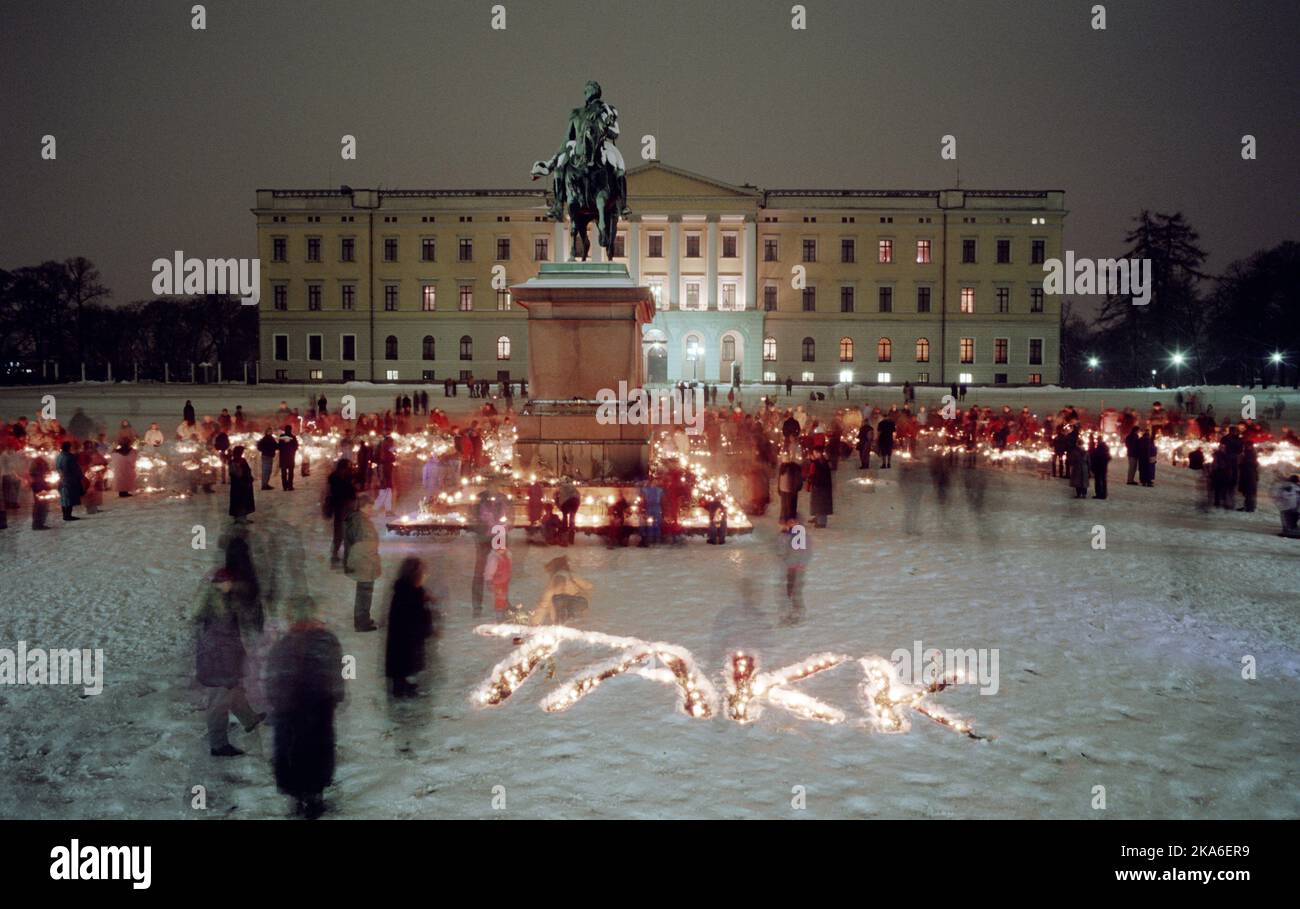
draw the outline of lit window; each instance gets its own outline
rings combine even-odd
[[[917,264],[931,264],[931,240],[927,239],[920,239],[916,241],[916,260]]]
[[[436,286],[431,284],[427,284],[422,286],[422,310],[431,312],[436,310]]]
[[[883,337],[878,340],[877,355],[878,362],[892,362],[892,340],[887,337]]]
[[[916,362],[930,362],[930,343],[927,338],[920,338],[916,340],[915,353]]]
[[[386,371],[386,379],[390,381],[395,381],[399,379],[399,371],[395,369],[390,369]]]
[[[964,373],[959,373],[958,380],[961,384],[973,384],[973,374],[962,372]]]
[[[815,376],[814,372],[810,371],[805,371],[801,373],[801,381],[808,383],[815,381]]]
[[[891,373],[887,372],[877,372],[876,382],[882,384],[887,384],[891,382]]]
[[[853,371],[850,369],[845,369],[840,371],[839,376],[839,381],[845,383],[853,383]]]
[[[497,360],[509,360],[511,356],[511,342],[509,336],[500,336],[497,340]]]
[[[962,287],[960,291],[960,313],[975,313],[975,288],[971,287]]]
[[[841,339],[839,347],[840,353],[840,362],[852,362],[854,358],[854,344],[851,338],[845,337]]]
[[[878,245],[878,262],[881,264],[891,264],[893,260],[893,243],[892,239],[880,239]]]
[[[460,311],[473,311],[473,291],[472,286],[467,284],[459,286],[459,307]]]
[[[776,339],[772,337],[765,337],[763,343],[763,360],[769,362],[774,362],[777,358],[777,346]]]
[[[777,375],[775,371],[763,371],[763,383],[775,384],[777,381]]]
[[[960,362],[964,364],[973,364],[975,355],[975,340],[972,338],[960,338]]]
[[[1008,364],[1008,352],[1009,340],[1006,338],[994,338],[995,355],[994,360],[995,364]]]

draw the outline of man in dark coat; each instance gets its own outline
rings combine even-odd
[[[833,513],[832,488],[832,474],[830,464],[823,449],[817,449],[811,463],[809,472],[810,504],[809,510],[813,517],[815,526],[820,527],[827,527],[827,517]]]
[[[1067,452],[1067,469],[1070,485],[1075,489],[1075,498],[1086,498],[1089,474],[1089,465],[1087,453],[1078,443],[1077,439]]]
[[[1243,494],[1244,504],[1239,510],[1247,512],[1254,512],[1256,508],[1259,474],[1259,466],[1257,453],[1253,442],[1248,440],[1243,442],[1240,460],[1238,468],[1238,490]]]
[[[874,432],[869,422],[864,418],[858,432],[857,448],[860,460],[860,469],[869,469]]]
[[[196,413],[191,401],[187,400],[183,408],[183,421],[188,424],[194,424],[196,421]]]
[[[261,463],[261,490],[272,490],[270,483],[275,458],[278,451],[278,444],[272,433],[271,429],[267,428],[263,436],[258,442],[256,447],[260,455]]]
[[[779,520],[784,521],[793,520],[798,513],[798,496],[803,484],[803,474],[802,469],[798,462],[791,460],[786,460],[781,465],[778,472],[778,492],[780,504],[780,513]]]
[[[1097,437],[1089,453],[1089,466],[1094,482],[1094,498],[1099,499],[1106,499],[1108,494],[1107,481],[1108,464],[1111,459],[1108,446],[1103,438]]]
[[[330,562],[331,567],[339,567],[341,563],[341,552],[344,545],[344,526],[357,501],[356,490],[353,483],[351,462],[346,458],[340,458],[337,462],[334,470],[327,479],[327,487],[324,505],[325,517],[332,519],[333,529]]]
[[[878,449],[882,460],[882,468],[891,468],[891,458],[894,445],[894,437],[896,425],[891,417],[885,416],[877,424]]]
[[[72,442],[62,442],[60,455],[56,458],[55,469],[59,476],[59,490],[63,521],[77,521],[81,519],[72,515],[72,509],[80,504],[85,485],[78,457],[71,452]]]
[[[229,467],[230,489],[229,515],[237,520],[244,519],[255,510],[252,468],[244,457],[244,446],[236,446],[232,449]]]
[[[426,640],[435,633],[435,615],[423,585],[425,578],[423,565],[418,558],[409,557],[403,561],[394,585],[387,624],[388,633],[385,656],[385,676],[391,680],[393,696],[399,698],[415,696],[418,692],[417,686],[408,679],[423,670],[426,662]]]
[[[274,732],[273,769],[278,790],[295,799],[295,813],[312,820],[324,812],[323,790],[332,782],[335,768],[335,710],[344,697],[341,646],[336,636],[314,617],[315,608],[311,600],[303,596],[292,604],[294,623],[273,647],[268,658],[268,695]]]
[[[298,441],[292,431],[291,425],[286,424],[278,441],[278,455],[282,490],[293,491],[293,485],[295,461],[298,448]]]
[[[1141,437],[1138,429],[1135,424],[1130,429],[1124,440],[1126,453],[1128,461],[1127,485],[1137,485],[1135,478],[1138,472],[1141,461]]]

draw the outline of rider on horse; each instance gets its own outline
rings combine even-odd
[[[575,197],[575,183],[583,176],[599,169],[612,176],[610,188],[616,191],[620,206],[620,217],[628,217],[625,165],[621,154],[613,142],[619,137],[618,114],[615,108],[602,100],[600,85],[590,80],[585,87],[585,105],[571,111],[565,143],[549,161],[538,161],[533,165],[533,178],[552,173],[555,201],[550,213],[558,222],[563,220],[568,201]]]

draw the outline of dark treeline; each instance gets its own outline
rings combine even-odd
[[[1062,316],[1062,380],[1067,385],[1127,387],[1160,384],[1300,384],[1300,243],[1291,240],[1233,263],[1220,275],[1207,275],[1202,267],[1206,257],[1196,233],[1179,212],[1171,215],[1142,211],[1127,236],[1125,258],[1152,260],[1151,297],[1148,305],[1133,305],[1131,295],[1108,296],[1093,323],[1086,322],[1066,302]]]
[[[111,291],[103,285],[95,265],[82,257],[0,271],[0,383],[79,380],[84,363],[87,379],[103,380],[111,369],[114,380],[130,380],[138,373],[140,380],[161,380],[169,367],[172,380],[188,380],[194,363],[199,380],[215,380],[219,362],[226,379],[242,379],[244,364],[257,361],[258,323],[256,309],[228,296],[171,297],[137,301],[121,305],[111,303]]]

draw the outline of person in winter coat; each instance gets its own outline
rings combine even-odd
[[[1238,490],[1243,494],[1244,504],[1239,510],[1253,513],[1256,509],[1259,474],[1259,467],[1258,456],[1253,442],[1247,440],[1243,442],[1238,469]]]
[[[381,509],[387,514],[392,514],[394,509],[394,475],[397,458],[396,451],[396,444],[390,433],[380,443],[378,447],[379,481],[379,492],[376,502],[376,511]]]
[[[88,514],[96,514],[102,505],[104,485],[104,477],[107,467],[107,459],[101,454],[94,441],[86,440],[83,445],[83,449],[78,456],[79,465],[83,475],[85,487],[82,500]]]
[[[344,700],[344,685],[341,671],[342,651],[338,638],[316,618],[314,602],[303,596],[292,603],[293,624],[270,650],[267,669],[268,693],[274,739],[273,768],[277,789],[295,800],[295,813],[309,819],[318,818],[324,811],[323,791],[333,781],[336,745],[334,722],[336,708]]]
[[[143,443],[148,446],[156,448],[161,447],[165,440],[163,435],[157,423],[153,421],[150,425],[143,438]]]
[[[1124,440],[1125,448],[1128,462],[1127,485],[1138,485],[1136,478],[1142,458],[1142,449],[1141,434],[1135,424],[1130,429]]]
[[[1154,483],[1158,454],[1158,449],[1154,433],[1150,430],[1142,434],[1140,441],[1140,477],[1144,486],[1152,487]]]
[[[323,509],[326,518],[331,519],[333,531],[330,555],[330,566],[335,569],[342,564],[341,553],[345,545],[344,534],[345,523],[354,507],[357,499],[356,491],[353,483],[351,462],[346,458],[340,458],[327,480]]]
[[[62,443],[60,455],[56,458],[55,469],[59,475],[60,501],[63,521],[76,521],[81,519],[72,515],[72,509],[80,504],[84,486],[84,480],[77,455],[72,452],[72,443],[66,441]]]
[[[251,466],[244,457],[245,449],[243,445],[234,447],[231,451],[229,467],[230,495],[228,514],[233,518],[242,521],[255,511],[253,475]]]
[[[46,523],[48,512],[48,503],[42,496],[48,489],[47,475],[49,471],[49,464],[43,457],[37,457],[32,460],[29,469],[29,484],[33,495],[32,530],[48,530]]]
[[[576,535],[576,525],[575,518],[581,501],[577,488],[568,476],[562,478],[555,494],[555,502],[562,517],[564,528],[564,541],[562,545],[570,545],[574,543]]]
[[[385,676],[391,680],[393,697],[412,697],[418,694],[418,687],[408,679],[424,669],[426,664],[426,640],[436,634],[436,615],[429,596],[424,588],[425,570],[422,561],[409,556],[403,562],[393,589],[387,623],[388,633],[386,645]]]
[[[281,486],[282,490],[289,491],[293,490],[294,471],[296,455],[299,444],[290,424],[285,424],[277,443]]]
[[[1106,499],[1108,495],[1107,477],[1108,467],[1111,457],[1108,445],[1102,437],[1094,437],[1094,442],[1089,452],[1089,466],[1094,482],[1094,498],[1099,499]]]
[[[484,581],[491,588],[494,598],[494,611],[499,622],[504,619],[510,607],[509,596],[509,588],[512,572],[512,557],[507,547],[493,547],[487,558],[484,569]]]
[[[1275,486],[1273,492],[1273,499],[1279,510],[1282,524],[1282,530],[1280,536],[1290,538],[1300,538],[1300,475],[1292,474],[1287,478],[1278,482]]]
[[[1067,468],[1070,484],[1074,489],[1076,498],[1086,498],[1089,474],[1089,467],[1087,454],[1076,439],[1076,440],[1067,453]]]
[[[860,469],[870,469],[870,461],[874,432],[870,423],[864,420],[859,428],[859,433],[857,441],[857,449],[860,461]]]
[[[783,462],[778,470],[778,493],[780,501],[780,513],[778,518],[782,521],[791,520],[798,511],[798,496],[803,484],[803,473],[799,463],[791,459]]]
[[[878,449],[882,462],[882,469],[891,468],[891,458],[894,447],[894,438],[896,427],[894,420],[887,415],[878,422],[876,429]]]
[[[532,615],[532,625],[563,624],[584,614],[589,608],[589,598],[594,587],[591,582],[574,574],[566,557],[560,556],[547,563],[544,568],[548,576],[548,582],[539,602]]]
[[[263,437],[259,439],[256,447],[260,457],[260,476],[261,480],[260,489],[264,491],[273,489],[270,483],[274,465],[274,461],[278,451],[278,444],[270,428],[266,428]]]
[[[827,527],[827,519],[833,512],[832,471],[824,449],[819,448],[815,452],[809,466],[810,511],[813,516],[815,526],[822,528]]]
[[[244,668],[246,653],[243,645],[240,613],[234,591],[235,581],[230,571],[220,567],[204,586],[199,609],[195,617],[196,635],[196,676],[199,683],[209,689],[207,713],[207,728],[210,753],[214,756],[238,756],[245,752],[230,744],[228,736],[229,717],[232,712],[249,733],[261,722],[265,715],[255,713],[248,702],[243,689]]]
[[[196,411],[191,401],[187,399],[183,408],[183,423],[194,424],[196,420]]]
[[[355,506],[350,509],[346,519],[344,531],[344,570],[355,581],[354,614],[354,630],[358,632],[370,632],[378,628],[371,615],[374,585],[382,573],[379,539],[371,518],[371,499],[369,493],[363,493],[355,498]]]
[[[809,539],[806,529],[800,522],[798,513],[780,522],[781,531],[777,544],[785,576],[786,607],[779,621],[783,625],[794,625],[802,621],[804,615],[803,586],[811,556]]]
[[[113,467],[113,485],[117,490],[117,498],[130,498],[135,489],[135,451],[129,442],[124,439],[117,445],[109,459]]]

